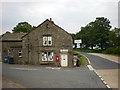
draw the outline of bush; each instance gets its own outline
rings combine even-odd
[[[80,60],[79,63],[80,66],[86,65],[87,63],[87,59],[78,52],[77,51],[73,51],[73,55],[77,56]]]
[[[114,48],[109,48],[104,51],[103,52],[103,53],[108,54],[112,54],[114,50]]]
[[[73,51],[73,55],[77,55],[75,56],[79,55],[79,53],[75,51]]]
[[[112,54],[119,55],[120,53],[120,46],[116,47],[113,47],[109,48],[104,51],[103,52],[103,53],[108,54]]]
[[[119,55],[120,53],[120,46],[118,47],[116,47],[113,53]]]
[[[83,56],[80,57],[79,65],[86,65],[87,63],[87,59]]]

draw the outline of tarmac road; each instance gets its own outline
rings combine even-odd
[[[13,65],[3,64],[2,68],[3,70],[3,76],[4,76],[11,80],[24,86],[24,87],[31,88],[106,88],[105,84],[101,81],[101,80],[96,74],[94,71],[90,71],[87,67],[87,66],[78,67],[74,68],[59,68],[53,67],[39,66],[35,66],[19,65]]]
[[[88,58],[89,58],[90,61],[93,68],[97,70],[111,69],[120,69],[120,67],[117,66],[120,65],[120,64],[117,63],[104,58],[98,56],[92,55],[82,52],[79,52],[84,55]]]
[[[98,55],[100,56],[96,56],[96,52],[95,54],[93,53],[89,53],[91,54],[87,53],[79,52],[84,55],[88,58],[89,58],[89,59],[91,63],[91,65],[96,72],[101,76],[103,76],[101,78],[106,81],[107,84],[112,88],[119,88],[119,90],[120,90],[119,83],[119,79],[118,81],[119,77],[120,66],[120,62],[119,64],[118,61],[116,58],[118,57],[113,58],[112,56],[106,55],[107,58],[109,58],[109,59],[105,59],[105,56],[104,56],[100,54]]]

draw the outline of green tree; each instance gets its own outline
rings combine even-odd
[[[109,37],[108,37],[111,26],[110,27],[110,22],[107,18],[101,17],[99,18],[95,18],[97,19],[93,22],[91,22],[84,27],[81,27],[81,31],[77,32],[75,37],[79,39],[83,39],[82,40],[83,43],[82,43],[86,48],[91,47],[93,49],[94,46],[98,46],[102,49],[105,49],[107,47],[109,39]]]
[[[81,31],[76,34],[76,36],[78,39],[82,39],[82,43],[87,49],[90,45],[89,41],[90,33],[90,27],[88,25],[84,27],[81,27]]]
[[[75,35],[77,34],[71,33],[70,33],[73,39],[74,41],[75,39]]]
[[[35,27],[36,26],[31,27],[33,26],[31,25],[27,22],[19,22],[21,23],[17,23],[19,24],[15,26],[12,31],[14,32],[12,33],[17,33],[22,32],[27,33],[34,29]]]
[[[110,46],[108,47],[113,47],[120,46],[120,41],[119,43],[120,37],[120,28],[114,28],[113,30],[109,32],[109,44]]]
[[[96,45],[98,45],[101,49],[105,49],[108,45],[109,37],[108,37],[111,26],[110,25],[110,21],[106,18],[102,17],[100,18],[96,18],[96,19],[93,25],[94,29],[95,30],[93,30],[95,35],[96,41],[95,40]]]

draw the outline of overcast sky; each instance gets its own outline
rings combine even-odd
[[[53,21],[58,25],[70,33],[75,33],[79,31],[80,29],[80,27],[87,25],[89,22],[94,21],[96,17],[104,17],[108,18],[111,22],[111,26],[112,25],[114,29],[114,27],[118,27],[118,1],[120,0],[38,0],[40,1],[36,0],[2,0],[2,3],[0,3],[0,7],[2,11],[2,26],[0,34],[3,33],[7,32],[5,31],[10,31],[20,22],[26,21],[32,25],[37,26],[47,19],[52,18]],[[19,2],[16,2],[17,1]]]

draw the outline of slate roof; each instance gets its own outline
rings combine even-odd
[[[2,38],[2,40],[23,40],[20,38],[26,34],[26,33],[21,32],[19,33],[9,33],[5,34]]]

